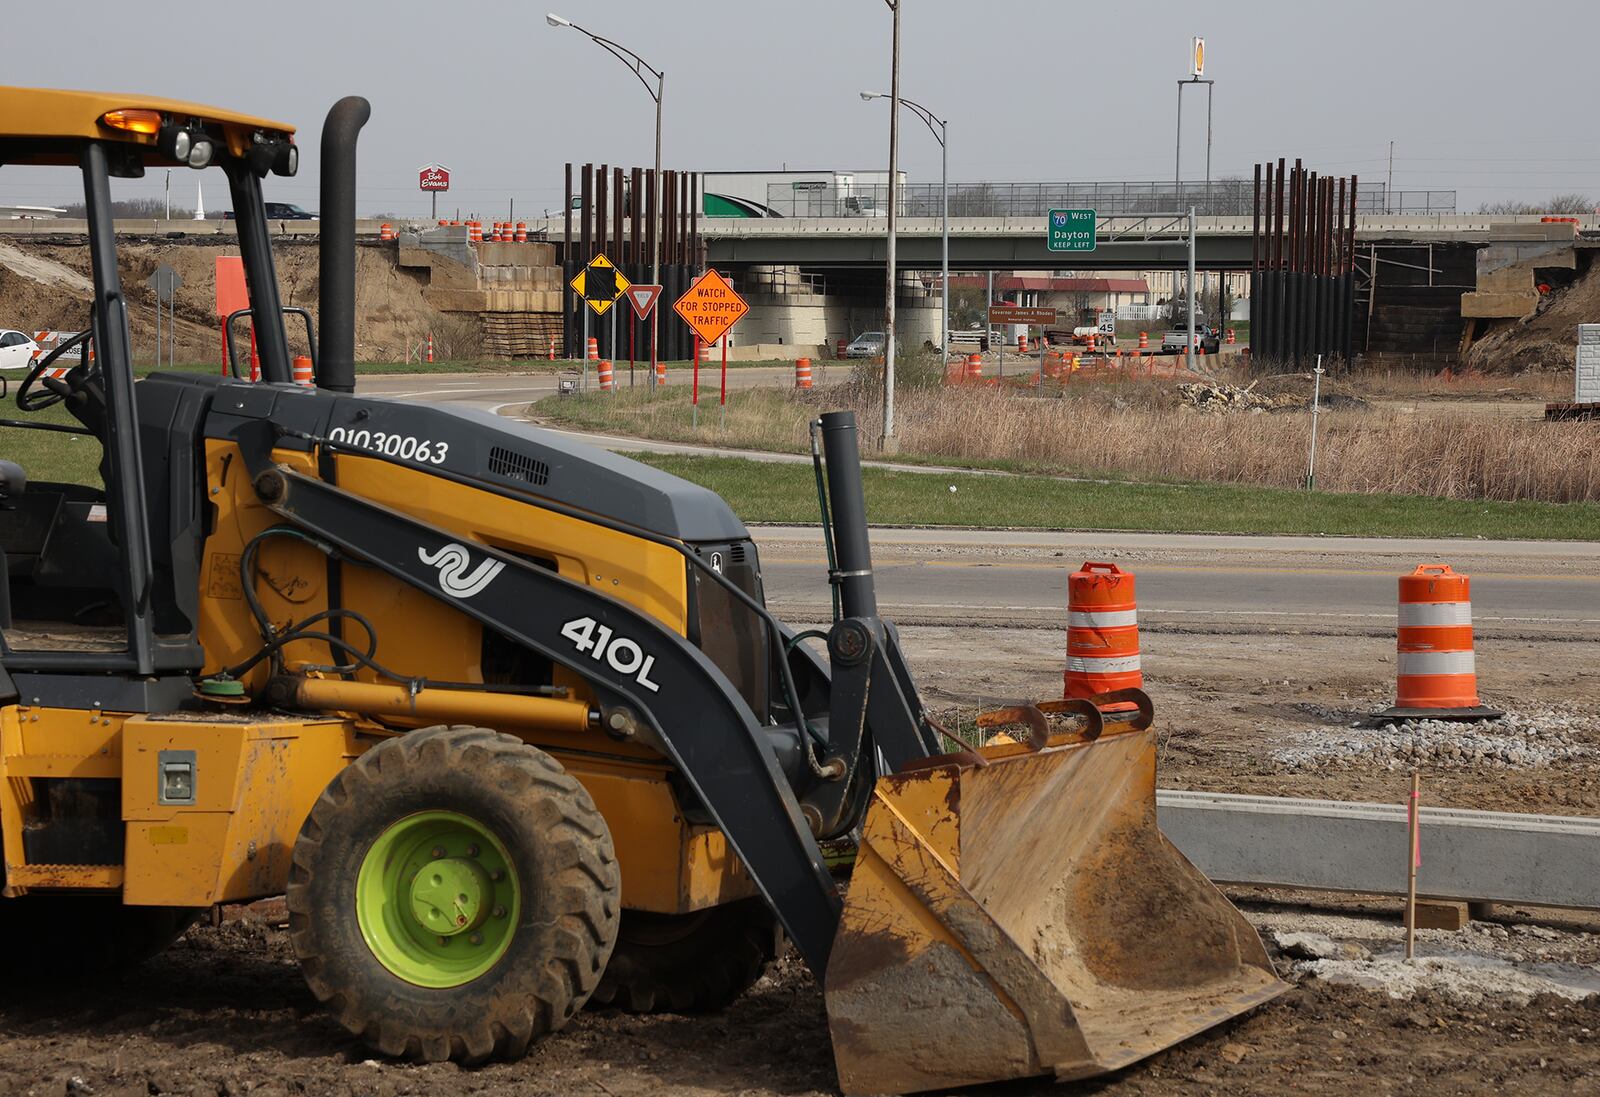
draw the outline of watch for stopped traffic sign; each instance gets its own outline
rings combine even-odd
[[[674,303],[673,309],[696,333],[704,343],[711,344],[722,338],[751,308],[718,271],[708,270],[693,282],[688,291]]]

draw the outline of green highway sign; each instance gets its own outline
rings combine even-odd
[[[1054,252],[1072,252],[1093,251],[1096,247],[1096,212],[1092,209],[1051,209],[1047,221],[1047,249]]]

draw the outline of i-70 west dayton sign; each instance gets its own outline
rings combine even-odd
[[[1058,252],[1094,251],[1096,247],[1096,212],[1092,209],[1051,209],[1047,221],[1047,247],[1049,251]]]

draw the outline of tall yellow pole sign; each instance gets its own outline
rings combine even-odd
[[[1202,78],[1204,74],[1205,54],[1205,38],[1196,36],[1192,40],[1191,65],[1191,76],[1196,79]]]

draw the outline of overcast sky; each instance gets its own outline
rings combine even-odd
[[[887,162],[887,103],[862,103],[860,89],[888,90],[890,14],[883,0],[433,0],[276,0],[269,4],[184,0],[113,4],[108,0],[4,0],[4,83],[154,93],[249,111],[298,125],[305,156],[297,179],[267,181],[267,197],[317,206],[317,138],[327,107],[342,94],[365,94],[374,106],[360,151],[360,210],[426,216],[415,168],[435,160],[453,169],[453,188],[439,212],[531,215],[560,206],[563,161],[650,165],[653,104],[629,71],[577,32],[545,24],[546,4],[591,30],[629,45],[666,70],[664,163],[680,169],[881,169]],[[1463,211],[1488,201],[1582,191],[1600,199],[1600,112],[1595,111],[1595,42],[1600,40],[1600,2],[1576,0],[1510,6],[1478,0],[1346,0],[1321,4],[1152,0],[1088,4],[1054,0],[904,0],[902,92],[950,118],[951,180],[1063,181],[1171,179],[1176,79],[1187,74],[1190,35],[1204,34],[1215,91],[1213,176],[1248,175],[1257,159],[1302,156],[1312,169],[1382,181],[1392,139],[1396,189],[1456,188]],[[40,174],[0,168],[0,203],[60,202],[82,196]],[[938,144],[909,115],[902,131],[902,165],[915,183],[939,180]],[[1185,105],[1184,178],[1204,175],[1204,95],[1189,93]],[[161,179],[116,184],[117,196],[160,196]],[[193,204],[195,173],[174,172],[174,199]],[[222,179],[206,172],[207,205],[223,205]]]

